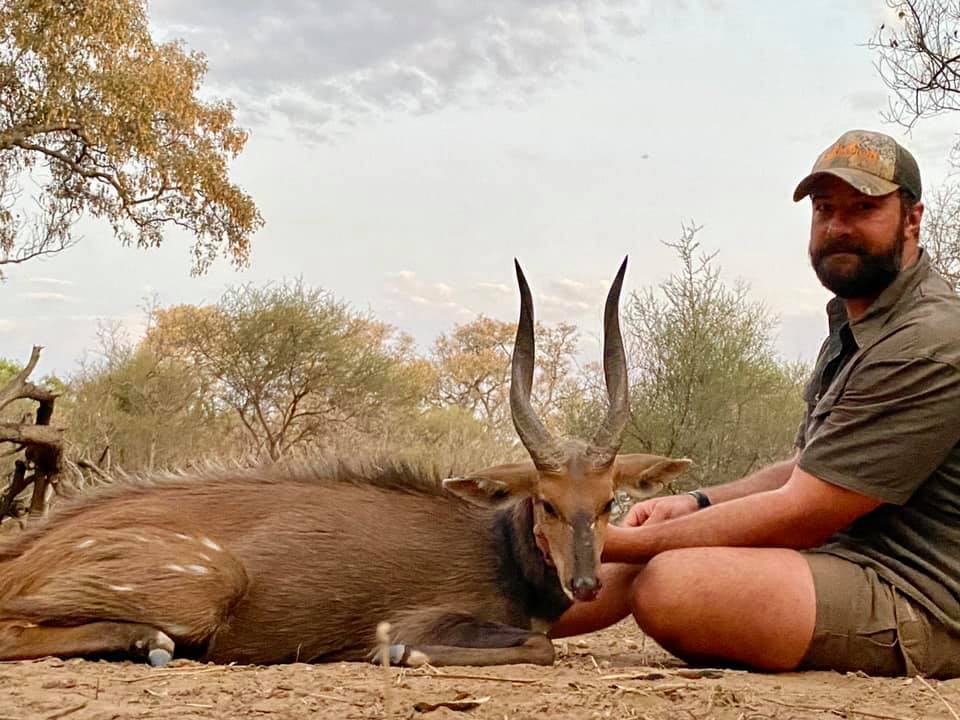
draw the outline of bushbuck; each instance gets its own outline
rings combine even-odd
[[[543,632],[576,600],[591,601],[600,589],[597,574],[605,529],[618,487],[649,496],[690,463],[649,455],[616,455],[629,414],[627,373],[617,313],[626,258],[608,294],[604,318],[604,368],[609,400],[608,414],[591,442],[555,439],[544,427],[529,402],[534,371],[533,303],[528,285],[517,262],[521,307],[511,372],[510,403],[514,425],[532,461],[497,466],[440,482],[401,465],[364,471],[345,465],[211,473],[122,482],[53,510],[50,516],[0,547],[0,659],[26,659],[47,656],[139,657],[161,666],[175,655],[207,661],[253,663],[375,660],[377,623],[386,620],[392,627],[390,662],[477,665],[554,662],[554,647]]]

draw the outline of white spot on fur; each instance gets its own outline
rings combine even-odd
[[[131,592],[135,589],[131,586],[113,585],[108,585],[108,588],[114,591],[119,592]]]
[[[96,540],[92,538],[87,539],[82,541],[76,545],[76,548],[81,549],[89,547],[95,544]]]
[[[149,541],[147,538],[141,535],[136,535],[135,534],[134,539],[142,543],[148,543]]]
[[[209,538],[205,537],[201,539],[202,544],[215,551],[222,551],[222,547]]]
[[[185,568],[178,564],[167,564],[165,568],[175,572],[187,572]]]
[[[207,562],[211,561],[210,557],[207,554],[203,553],[199,553],[199,557],[203,560]]]
[[[195,574],[201,575],[208,574],[209,570],[208,568],[202,565],[190,564],[192,565],[186,565],[186,570]]]
[[[190,629],[188,626],[179,624],[168,624],[165,628],[166,633],[172,636],[184,636],[188,634]]]
[[[188,535],[180,533],[175,533],[175,536],[180,539],[184,540],[188,540],[192,539]]]

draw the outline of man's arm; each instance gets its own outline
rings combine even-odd
[[[700,511],[656,524],[637,527],[608,527],[603,554],[604,561],[637,563],[670,549],[712,546],[737,546],[807,548],[819,544],[860,517],[880,506],[883,502],[821,480],[794,465],[788,480],[776,489],[763,490],[725,501]],[[776,474],[743,483],[743,487],[764,482],[776,483]]]
[[[702,489],[714,505],[759,493],[775,490],[784,486],[790,478],[796,466],[799,453],[796,453],[792,458],[769,465],[747,476],[731,482]]]
[[[714,505],[761,492],[774,490],[783,486],[787,481],[796,465],[798,454],[792,458],[767,466],[748,476],[726,484],[701,489]],[[698,508],[698,502],[688,494],[680,494],[657,497],[637,503],[631,507],[621,525],[627,526],[652,525],[695,512]]]

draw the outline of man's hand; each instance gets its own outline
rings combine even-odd
[[[667,520],[683,516],[695,512],[698,508],[697,500],[691,495],[685,493],[654,498],[637,503],[630,508],[621,525],[625,527],[635,527],[643,525],[654,525]]]

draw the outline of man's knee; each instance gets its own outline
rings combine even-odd
[[[671,634],[678,624],[684,624],[685,606],[691,591],[689,571],[692,562],[696,561],[688,550],[670,550],[659,554],[649,560],[643,570],[638,573],[631,587],[631,610],[635,619],[644,631],[654,636]]]
[[[674,654],[689,658],[721,658],[769,669],[788,669],[795,666],[809,643],[815,619],[815,596],[806,561],[796,552],[777,549],[718,548],[691,548],[666,552],[654,557],[636,579],[631,592],[632,612],[641,629]],[[756,597],[766,598],[759,608]]]

